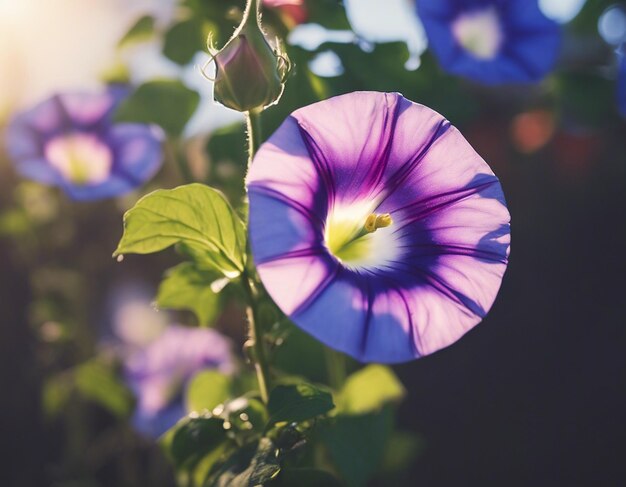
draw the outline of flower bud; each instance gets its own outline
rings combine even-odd
[[[215,55],[216,73],[214,89],[214,99],[229,108],[242,112],[262,109],[278,101],[283,91],[284,81],[288,71],[289,64],[285,55],[278,51],[274,51],[267,41],[260,26],[257,0],[251,0],[246,9],[242,23],[222,50]]]

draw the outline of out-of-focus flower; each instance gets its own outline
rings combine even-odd
[[[120,283],[115,286],[111,297],[112,319],[112,328],[114,333],[122,342],[126,348],[131,347],[139,348],[147,346],[162,334],[168,325],[168,314],[157,311],[149,301],[153,294],[145,285],[132,283]]]
[[[162,164],[162,132],[158,127],[131,123],[113,123],[112,114],[126,93],[126,89],[116,86],[99,93],[66,93],[55,95],[29,110],[16,115],[7,127],[6,138],[7,150],[18,172],[24,177],[49,185],[59,186],[74,200],[93,200],[121,195],[141,185],[152,177]]]
[[[416,0],[417,9],[426,31],[430,46],[443,68],[450,73],[468,78],[484,84],[522,83],[539,81],[552,69],[557,59],[560,43],[560,29],[556,23],[545,16],[538,7],[537,0]]]
[[[257,153],[247,180],[250,202],[250,238],[255,261],[264,286],[278,305],[299,326],[329,346],[363,361],[400,362],[423,356],[451,344],[483,318],[493,303],[507,265],[510,239],[509,216],[500,185],[490,168],[451,124],[436,112],[394,94],[358,92],[317,103],[294,112]]]
[[[215,369],[227,374],[232,373],[235,367],[229,340],[215,330],[202,328],[191,328],[175,325],[168,325],[156,339],[140,347],[130,347],[124,361],[126,378],[137,397],[137,405],[133,421],[136,428],[143,433],[153,436],[159,436],[175,424],[185,413],[183,401],[181,396],[189,380],[198,372],[205,369]]]
[[[228,42],[214,57],[216,68],[214,91],[214,97],[216,101],[229,108],[242,112],[260,110],[278,101],[283,92],[284,84],[288,63],[286,55],[272,48],[265,37],[261,27],[257,0],[255,0],[248,5],[241,24]]]
[[[263,6],[276,9],[281,15],[286,24],[291,28],[299,24],[306,22],[308,18],[308,12],[304,0],[263,0]]]

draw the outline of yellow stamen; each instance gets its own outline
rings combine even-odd
[[[382,214],[378,214],[372,213],[367,218],[364,225],[364,228],[367,233],[374,233],[377,229],[389,227],[393,223],[393,219],[389,213]]]
[[[367,218],[364,225],[364,229],[369,233],[375,232],[376,228],[376,223],[377,215],[375,214],[370,214]]]

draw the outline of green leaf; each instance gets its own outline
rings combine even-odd
[[[170,135],[177,136],[181,134],[188,121],[194,113],[201,99],[197,92],[188,88],[177,80],[158,80],[148,82],[139,86],[129,97],[122,102],[116,113],[115,118],[117,122],[152,123],[159,125]]]
[[[348,487],[363,487],[371,477],[378,470],[383,458],[392,429],[392,416],[390,408],[385,408],[381,413],[356,416],[341,415],[336,417],[334,422],[325,426],[320,433],[322,440],[326,446],[335,465],[346,481]]]
[[[330,393],[305,383],[294,385],[280,385],[271,390],[268,406],[270,417],[269,426],[279,422],[301,422],[326,413],[334,407],[332,396]]]
[[[118,43],[118,47],[124,47],[130,44],[146,40],[152,37],[155,32],[155,19],[149,14],[138,19],[122,38]]]
[[[267,438],[262,438],[256,446],[253,444],[238,450],[230,457],[218,471],[209,485],[212,487],[247,487],[260,486],[264,485],[276,476],[280,471],[280,465],[277,458],[277,449],[271,440]]]
[[[203,252],[207,263],[228,277],[234,277],[243,271],[245,264],[246,235],[243,224],[224,197],[219,191],[200,184],[192,184],[169,190],[158,190],[140,199],[137,204],[124,215],[124,234],[113,256],[129,253],[144,254],[157,252],[179,243],[183,243],[199,252]]]
[[[276,476],[280,470],[280,466],[277,457],[277,451],[271,440],[267,438],[261,438],[259,445],[249,467],[250,475],[247,485],[255,486],[264,484]]]
[[[204,486],[206,481],[216,464],[221,461],[227,452],[229,451],[229,442],[224,442],[199,461],[197,463],[194,467],[192,476],[194,483],[189,485],[199,487]]]
[[[236,431],[240,439],[246,436],[254,436],[263,432],[265,426],[268,418],[267,411],[263,403],[257,399],[244,397],[239,397],[229,401],[224,404],[224,410],[220,416],[226,420],[231,424],[234,431]]]
[[[219,301],[218,296],[211,288],[211,284],[217,279],[215,273],[200,269],[190,262],[185,262],[167,271],[165,278],[160,284],[156,299],[157,306],[164,309],[187,310],[193,311],[197,318],[200,325],[205,326],[211,324],[217,314]]]
[[[268,329],[285,342],[274,349],[272,359],[277,368],[288,374],[300,376],[304,377],[310,381],[317,382],[322,382],[327,380],[327,368],[324,347],[321,343],[306,333],[289,321],[282,321],[272,328],[266,327]]]
[[[64,409],[70,400],[74,389],[74,382],[71,374],[59,374],[47,379],[44,384],[42,394],[42,402],[44,411],[47,417],[54,418],[58,416]]]
[[[170,450],[171,455],[178,468],[195,466],[198,462],[212,451],[221,445],[227,438],[223,420],[215,417],[200,417],[198,418],[188,418],[175,427],[175,431],[171,439]]]
[[[344,484],[332,474],[326,471],[312,468],[286,468],[281,470],[279,476],[269,484],[273,487],[321,487],[342,487]]]
[[[214,370],[206,370],[198,373],[193,377],[188,386],[186,392],[186,406],[188,411],[199,411],[206,410],[211,411],[217,406],[227,401],[230,396],[231,384],[231,378]]]
[[[175,23],[166,33],[164,39],[163,54],[168,58],[178,64],[184,65],[189,63],[197,52],[202,51],[206,48],[206,38],[203,23],[194,18]]]
[[[97,403],[115,415],[122,418],[128,417],[132,411],[134,400],[132,393],[113,372],[110,367],[102,363],[95,361],[89,361],[77,367],[75,371],[75,382],[78,392],[87,398]]]
[[[404,397],[406,392],[403,386],[389,367],[381,365],[369,365],[354,373],[347,379],[337,399],[338,409],[342,412],[348,414],[362,414],[377,411],[390,402],[398,402]]]

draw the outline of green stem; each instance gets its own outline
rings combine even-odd
[[[250,279],[247,269],[242,275],[242,283],[248,299],[247,314],[249,325],[249,337],[248,344],[253,350],[252,358],[255,367],[261,398],[264,403],[268,403],[269,393],[269,366],[265,349],[263,342],[263,335],[257,313],[258,297],[258,293],[251,278]]]
[[[339,390],[342,388],[347,376],[345,357],[339,352],[324,346],[329,384],[334,390]]]
[[[261,115],[261,111],[250,111],[246,113],[247,132],[248,136],[249,151],[248,168],[252,163],[253,158],[261,144],[262,140]]]
[[[263,341],[263,333],[257,312],[258,308],[258,293],[256,287],[247,267],[241,276],[244,289],[248,300],[247,313],[249,324],[249,345],[253,351],[252,358],[254,362],[259,388],[262,400],[267,403],[269,396],[270,380],[269,367],[265,347]],[[261,112],[248,112],[246,117],[247,121],[248,141],[248,149],[249,155],[248,168],[252,163],[252,161],[262,141],[261,126]],[[250,256],[249,242],[248,238],[247,253]]]

